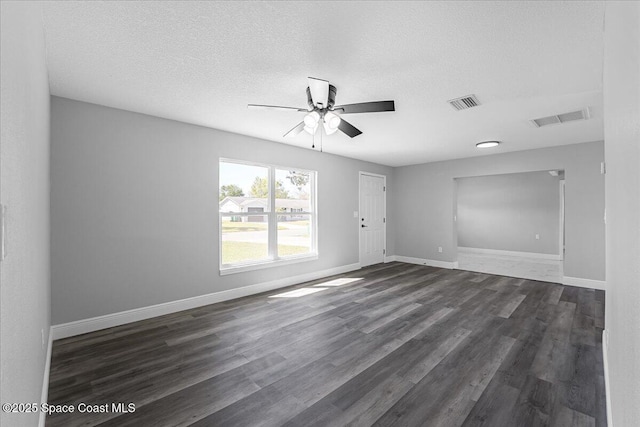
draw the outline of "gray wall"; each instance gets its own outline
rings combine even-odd
[[[390,184],[393,180],[391,168],[211,129],[66,99],[52,97],[52,323],[57,324],[206,294],[355,263],[359,262],[358,223],[352,212],[358,211],[358,170],[386,174]],[[319,260],[224,276],[219,276],[218,221],[218,161],[220,157],[299,167],[318,171],[318,194]],[[393,243],[393,229],[388,229],[388,242]],[[394,203],[389,193],[388,206]]]
[[[28,2],[1,2],[1,94],[0,121],[2,125],[0,153],[1,164],[0,201],[7,206],[6,239],[7,257],[0,264],[1,383],[0,402],[40,402],[41,397],[50,322],[49,191],[49,93],[40,5]],[[38,425],[38,414],[8,414],[0,411],[0,424],[4,426],[21,426]]]
[[[396,222],[395,237],[395,255],[454,262],[457,258],[457,242],[453,220],[456,201],[454,179],[463,177],[561,169],[565,170],[565,218],[566,248],[564,270],[566,276],[599,280],[605,279],[604,178],[600,173],[600,163],[603,159],[604,146],[602,141],[558,147],[516,152],[395,168],[393,191],[395,202],[392,214]],[[442,253],[437,252],[438,245],[444,248]]]
[[[605,20],[604,100],[605,154],[607,165],[606,183],[607,239],[606,243],[607,255],[606,329],[608,336],[608,362],[613,421],[614,426],[637,426],[640,419],[640,309],[640,199],[640,4],[636,2],[620,3],[607,1]]]
[[[458,246],[476,248],[548,254],[559,254],[560,206],[559,178],[544,171],[538,172],[484,176],[457,179],[457,226]],[[534,238],[537,233],[540,239]]]

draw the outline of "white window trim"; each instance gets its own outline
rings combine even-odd
[[[221,276],[231,274],[298,263],[316,260],[318,259],[318,233],[317,190],[318,172],[301,168],[223,158],[219,158],[219,164],[223,162],[268,168],[269,191],[268,212],[219,212],[219,220],[218,225],[219,233],[219,270]],[[263,215],[268,216],[268,253],[269,259],[249,262],[223,265],[222,260],[222,218],[237,216],[256,216]],[[275,196],[276,184],[275,175],[276,169],[305,172],[310,174],[310,186],[312,193],[310,199],[311,211],[295,212],[296,213],[275,212]],[[311,224],[311,248],[309,253],[282,257],[277,257],[277,217],[286,215],[309,215]]]

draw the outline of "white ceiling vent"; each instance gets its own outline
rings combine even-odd
[[[531,119],[530,122],[536,127],[541,127],[556,124],[566,123],[567,122],[581,120],[586,120],[590,118],[590,112],[589,108],[585,108],[585,109],[577,111],[569,112],[556,115],[539,118],[535,119]]]
[[[474,107],[480,105],[478,100],[474,94],[446,101],[455,109],[458,110],[462,110]]]

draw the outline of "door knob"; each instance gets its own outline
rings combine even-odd
[[[369,227],[363,224],[361,226],[362,228]]]

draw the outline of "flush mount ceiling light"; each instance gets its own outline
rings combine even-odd
[[[490,148],[498,146],[501,143],[498,141],[483,141],[485,142],[480,142],[476,144],[476,147],[479,148]]]

